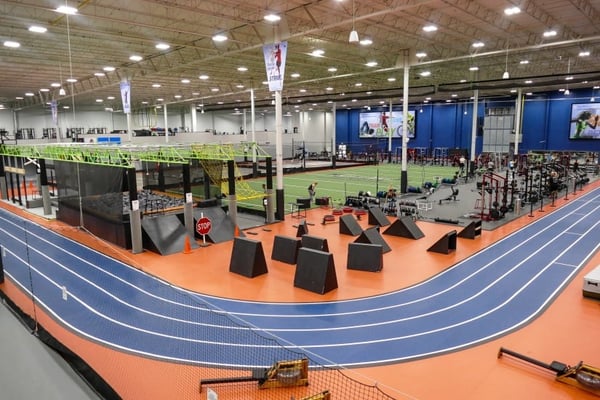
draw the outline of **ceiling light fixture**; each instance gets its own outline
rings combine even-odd
[[[217,34],[212,37],[212,39],[213,41],[218,42],[223,42],[228,40],[227,36],[226,36],[223,34]]]
[[[508,71],[508,53],[509,47],[507,43],[505,62],[505,70],[502,76],[502,79],[509,79],[510,77],[510,75]]]
[[[47,32],[47,28],[40,26],[33,25],[28,28],[28,29],[30,32],[39,33],[43,33]]]
[[[19,42],[7,40],[8,41],[4,41],[4,43],[3,43],[5,47],[14,48],[16,48],[20,47],[20,43]]]
[[[265,20],[272,23],[277,22],[281,20],[281,17],[278,15],[273,13],[269,13],[264,16],[264,20]]]
[[[349,43],[358,43],[359,41],[359,37],[357,32],[355,29],[355,4],[354,0],[353,0],[352,5],[352,30],[349,35]]]
[[[65,6],[60,6],[54,10],[57,12],[68,15],[75,15],[77,12],[77,8],[71,7],[67,5],[63,5]]]

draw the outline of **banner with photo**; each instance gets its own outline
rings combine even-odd
[[[572,104],[571,107],[570,125],[569,132],[569,139],[600,139],[600,104],[596,103],[586,103],[584,104]]]
[[[50,106],[51,104],[51,111],[53,123],[56,125],[58,125],[58,104],[56,100],[52,100]]]
[[[381,112],[364,112],[359,114],[359,138],[387,138],[392,130],[392,138],[402,138],[403,120],[403,113],[400,111],[393,112],[391,118],[389,117],[389,113],[385,111]],[[407,134],[409,139],[415,138],[415,111],[409,110],[408,113],[408,117]]]
[[[126,115],[130,113],[130,82],[128,81],[122,81],[120,84],[121,95],[122,99],[123,107],[123,111]]]
[[[269,88],[270,91],[279,91],[283,90],[283,86],[285,66],[287,51],[287,42],[282,42],[278,43],[268,44],[263,46],[263,51]]]

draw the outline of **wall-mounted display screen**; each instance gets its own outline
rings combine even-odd
[[[569,139],[600,139],[600,103],[587,103],[583,104],[571,104],[571,112],[569,134]]]
[[[393,112],[390,119],[389,112],[382,111],[384,112],[365,112],[359,114],[359,138],[369,138],[388,137],[391,130],[393,138],[402,138],[403,114],[401,111]],[[407,136],[411,139],[415,138],[415,111],[408,110]]]

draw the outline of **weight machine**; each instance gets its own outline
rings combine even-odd
[[[480,190],[481,197],[476,201],[475,209],[480,209],[480,218],[485,221],[496,220],[503,218],[505,213],[509,210],[507,203],[509,187],[506,178],[493,172],[487,172],[482,175],[482,180]],[[502,198],[499,197],[502,192]]]
[[[498,353],[498,358],[502,357],[503,353],[524,361],[525,361],[556,373],[556,381],[568,384],[600,397],[600,369],[585,364],[581,362],[574,366],[569,366],[561,362],[553,361],[549,364],[542,362],[518,353],[501,347]]]
[[[271,368],[264,370],[257,370],[253,371],[252,376],[242,377],[219,378],[209,379],[202,379],[200,382],[200,393],[204,384],[217,384],[236,383],[254,381],[258,382],[258,386],[262,389],[269,388],[276,388],[298,386],[308,386],[308,359],[302,359],[276,362]]]

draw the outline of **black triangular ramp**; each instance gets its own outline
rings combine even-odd
[[[478,220],[472,221],[464,228],[459,232],[457,236],[463,238],[471,239],[475,239],[476,237],[481,235],[482,226],[482,222],[479,218]]]
[[[298,226],[297,228],[296,237],[301,237],[306,234],[308,234],[308,225],[306,220],[303,220]]]
[[[264,274],[268,272],[264,253],[261,241],[258,241],[241,237],[235,237],[234,240],[230,263],[229,271],[235,273],[251,278]]]
[[[414,220],[409,216],[401,216],[388,227],[383,233],[385,235],[397,236],[414,239],[419,239],[425,236],[424,234],[416,224]]]
[[[297,256],[298,251],[301,245],[301,239],[297,238],[288,237],[280,235],[275,235],[274,240],[271,257],[272,260],[280,261],[285,263],[292,264],[296,264]]]
[[[309,235],[303,235],[301,239],[301,247],[309,248],[326,252],[329,252],[327,239]]]
[[[3,283],[4,281],[4,277],[3,262],[3,258],[2,254],[4,254],[4,251],[1,245],[0,247],[0,283]]]
[[[435,243],[430,247],[427,251],[445,254],[449,254],[451,252],[456,250],[457,234],[456,230],[452,230],[444,235]]]
[[[375,227],[364,230],[360,235],[353,243],[374,244],[380,245],[382,249],[382,253],[386,253],[392,250],[391,249],[379,232],[379,230]]]
[[[208,207],[206,208],[194,209],[194,228],[197,221],[203,216],[209,218],[211,221],[211,231],[206,236],[206,240],[212,243],[220,243],[232,240],[235,236],[235,225],[230,216],[226,214],[224,210],[220,207]],[[203,238],[196,231],[194,235],[198,238]]]
[[[317,250],[306,248],[299,248],[296,270],[294,280],[294,286],[300,288],[320,294],[323,294],[335,289],[338,287],[337,278],[333,258],[333,254]]]
[[[358,236],[362,233],[362,229],[354,217],[350,214],[343,215],[339,217],[339,233],[342,234],[354,236]]]
[[[391,224],[389,220],[383,211],[378,206],[372,206],[374,207],[369,207],[368,212],[368,224],[371,225],[386,226]]]
[[[379,272],[383,267],[383,255],[382,246],[378,244],[358,243],[349,243],[347,262],[347,269],[358,270],[373,272]]]
[[[149,217],[145,217],[141,220],[143,235],[142,233],[143,247],[147,249],[163,255],[175,254],[184,250],[185,246],[185,241],[186,235],[189,239],[191,249],[199,247],[194,238],[190,235],[185,227],[180,221],[176,214],[168,214],[166,215],[160,215]]]

